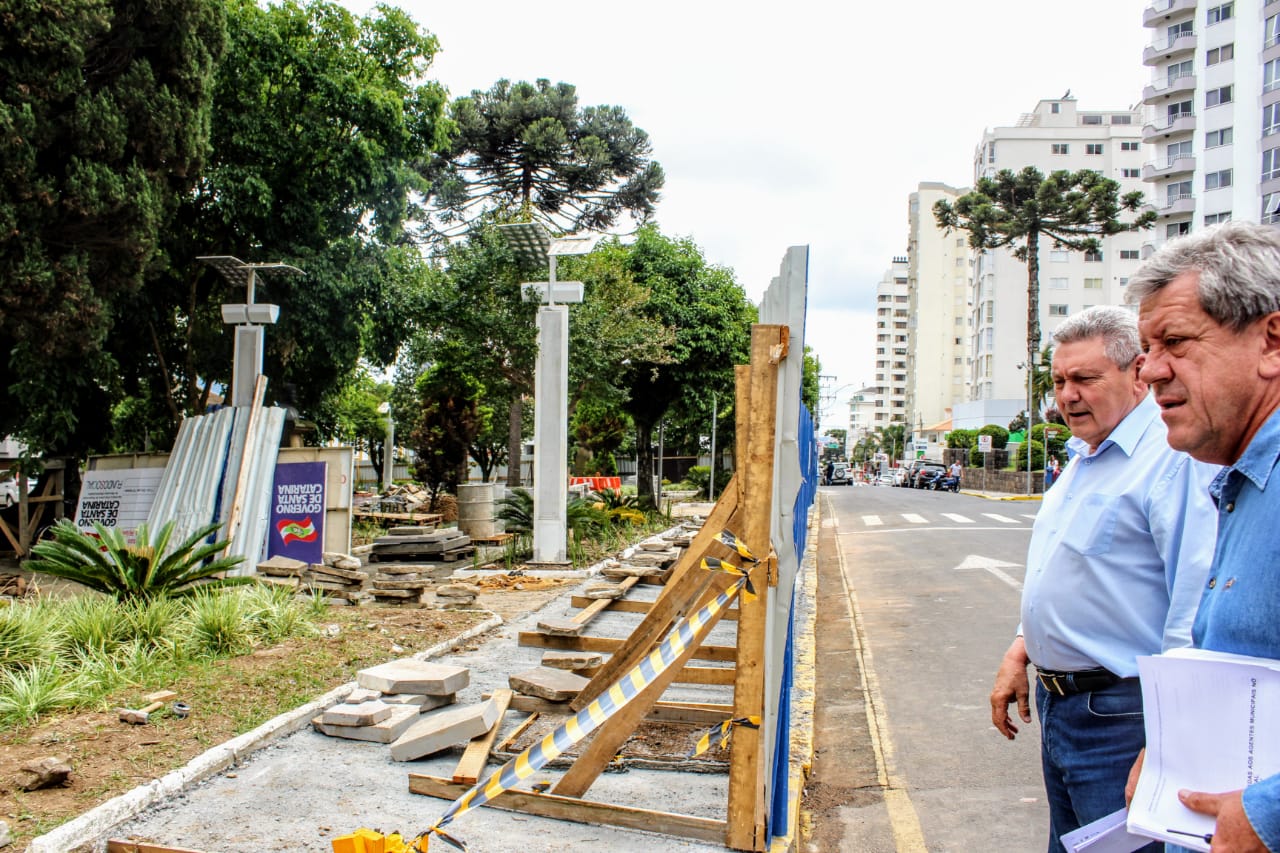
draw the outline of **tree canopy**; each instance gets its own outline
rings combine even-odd
[[[1046,175],[1030,165],[1017,173],[1005,168],[992,177],[979,178],[973,190],[952,202],[940,199],[933,208],[937,225],[949,233],[957,229],[967,231],[970,248],[981,250],[1009,247],[1014,256],[1028,265],[1027,364],[1035,365],[1041,339],[1039,316],[1039,257],[1041,238],[1050,238],[1054,247],[1083,252],[1099,252],[1102,237],[1152,226],[1156,217],[1154,210],[1141,211],[1144,199],[1141,190],[1119,195],[1119,183],[1087,168],[1076,172],[1061,170]],[[1121,221],[1123,213],[1135,214],[1130,221]]]
[[[454,101],[449,112],[458,130],[446,154],[434,165],[431,192],[440,234],[456,235],[495,212],[506,218],[541,222],[553,232],[602,231],[615,225],[624,213],[643,221],[651,217],[665,178],[660,165],[652,160],[648,134],[634,126],[621,106],[579,106],[576,87],[563,82],[552,85],[547,79],[514,83],[502,78],[487,91],[475,91]]]

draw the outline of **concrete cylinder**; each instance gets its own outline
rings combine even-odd
[[[494,516],[494,503],[492,483],[476,483],[474,484],[460,484],[457,489],[458,529],[474,538],[492,538],[496,531]]]

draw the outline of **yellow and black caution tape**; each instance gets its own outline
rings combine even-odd
[[[737,576],[744,580],[742,593],[744,601],[752,601],[756,596],[754,588],[750,581],[748,571],[742,567],[729,563],[713,557],[703,557],[699,566],[705,570],[723,572]]]
[[[754,564],[759,563],[759,559],[753,555],[746,543],[730,530],[724,529],[719,536],[719,541],[723,544],[735,549],[738,554],[744,559]]]
[[[694,758],[706,751],[711,747],[713,739],[717,740],[716,748],[723,748],[729,743],[734,727],[744,727],[754,729],[759,729],[762,717],[753,715],[746,717],[731,719],[712,726],[698,741],[687,757]]]
[[[512,789],[582,740],[638,695],[693,645],[699,632],[731,603],[735,596],[750,589],[748,574],[741,568],[714,559],[714,567],[703,560],[703,568],[730,572],[739,576],[738,581],[696,612],[675,625],[661,644],[599,697],[536,744],[517,756],[459,797],[433,825],[414,839],[415,844],[433,834],[460,850],[467,850],[463,842],[445,832],[444,828],[467,811],[478,807],[507,790]]]

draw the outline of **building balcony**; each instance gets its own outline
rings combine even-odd
[[[1143,104],[1155,104],[1172,96],[1189,94],[1194,92],[1196,85],[1196,77],[1192,74],[1182,74],[1171,80],[1164,79],[1143,88]]]
[[[1185,13],[1192,12],[1196,9],[1197,4],[1196,0],[1155,0],[1157,1],[1143,11],[1143,27],[1157,27],[1166,20]]]
[[[1171,160],[1154,161],[1144,165],[1142,175],[1144,181],[1175,176],[1193,172],[1195,168],[1195,157],[1187,155],[1188,156],[1179,156]]]
[[[1142,142],[1147,143],[1152,143],[1158,138],[1190,133],[1194,132],[1196,125],[1195,113],[1182,113],[1171,119],[1165,118],[1144,126],[1142,132]]]
[[[1164,40],[1161,44],[1148,46],[1144,49],[1143,58],[1143,64],[1147,66],[1155,66],[1162,62],[1171,60],[1177,57],[1194,52],[1197,43],[1196,34],[1192,32],[1185,32],[1172,39]]]
[[[1193,213],[1195,208],[1195,198],[1193,193],[1184,193],[1166,198],[1162,206],[1157,209],[1158,216],[1162,218],[1183,215]]]

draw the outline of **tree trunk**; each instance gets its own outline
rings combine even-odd
[[[522,433],[523,403],[521,394],[517,391],[513,393],[509,413],[508,458],[507,486],[514,488],[521,486],[522,448]]]
[[[1038,277],[1039,269],[1038,252],[1039,230],[1033,229],[1028,232],[1027,241],[1028,299],[1027,367],[1028,389],[1032,386],[1036,363],[1039,352],[1041,332],[1039,318],[1039,286]],[[1034,401],[1028,399],[1028,436],[1031,427],[1036,422]]]
[[[637,487],[637,495],[642,505],[656,505],[656,497],[653,486],[654,460],[651,444],[652,434],[652,424],[636,421]]]

